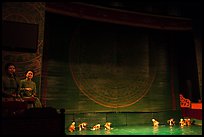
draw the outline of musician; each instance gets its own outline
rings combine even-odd
[[[20,79],[17,77],[16,72],[16,66],[12,63],[7,63],[5,66],[5,74],[2,75],[2,101],[13,101],[20,97],[19,95],[19,91]]]
[[[3,73],[2,78],[2,88],[1,92],[2,96],[2,117],[10,117],[17,116],[17,115],[22,113],[26,107],[26,105],[25,105],[20,97],[19,93],[19,89],[20,79],[17,77],[16,72],[16,66],[12,63],[8,63],[5,65],[4,72],[6,73]]]
[[[20,80],[20,94],[23,100],[27,99],[25,98],[30,98],[34,100],[34,106],[32,107],[41,108],[42,106],[42,105],[38,97],[37,98],[36,83],[32,80],[34,76],[34,71],[32,70],[27,70],[25,73],[25,77],[27,78]]]

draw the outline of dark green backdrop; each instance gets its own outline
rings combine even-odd
[[[189,32],[175,32],[137,28],[113,24],[82,20],[48,13],[46,15],[45,37],[44,60],[44,71],[43,75],[45,79],[42,81],[43,87],[43,96],[46,106],[51,106],[59,109],[64,107],[68,113],[79,112],[157,112],[173,110],[179,110],[179,95],[180,91],[178,73],[178,48],[179,44],[183,42],[184,39],[178,37]]]

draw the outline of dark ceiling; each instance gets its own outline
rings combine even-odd
[[[131,11],[135,12],[146,13],[154,15],[160,15],[165,16],[176,17],[187,18],[192,19],[193,25],[193,27],[200,31],[202,34],[203,22],[203,0],[127,0],[116,2],[117,1],[108,0],[98,1],[94,0],[96,1],[87,1],[67,2],[51,2],[53,6],[53,4],[57,6],[61,7],[65,9],[66,5],[69,6],[70,3],[82,5],[84,4],[90,6],[99,6],[105,8],[117,9]],[[48,1],[47,4],[49,3]]]
[[[196,16],[202,16],[203,12],[201,11],[203,7],[202,0],[185,0],[187,1],[181,0],[135,0],[127,1],[129,0],[116,2],[111,0],[109,1],[98,1],[80,2],[77,3],[81,3],[88,4],[106,7],[111,8],[121,9],[131,11],[142,12],[154,14],[165,15],[175,16],[192,18]]]
[[[195,28],[199,28],[199,31],[202,31],[203,25],[203,0],[126,0],[117,2],[117,1],[108,0],[105,0],[101,1],[95,1],[83,2],[79,2],[77,3],[87,4],[95,6],[100,6],[109,8],[125,10],[130,11],[146,13],[158,15],[170,16],[175,17],[181,17],[188,18],[192,19],[193,23],[193,25]]]

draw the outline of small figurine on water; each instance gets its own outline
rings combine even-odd
[[[75,122],[72,122],[72,123],[69,127],[68,129],[70,133],[71,132],[75,131]]]
[[[180,123],[181,128],[182,127],[186,125],[185,121],[183,121],[185,120],[181,118],[179,123]]]
[[[111,124],[113,123],[107,122],[106,122],[104,126],[105,128],[105,130],[110,130],[114,128],[111,128]]]
[[[153,119],[152,120],[154,128],[155,126],[156,128],[159,124],[159,122],[157,120]]]
[[[100,129],[100,124],[97,124],[93,126],[91,130],[96,130]]]
[[[82,123],[78,125],[79,131],[84,130],[85,130],[88,124],[85,122]]]
[[[167,120],[167,122],[169,125],[170,126],[174,126],[175,124],[175,122],[173,118],[169,118],[171,119]]]
[[[191,124],[192,123],[190,118],[185,118],[184,120],[187,126],[190,126]]]

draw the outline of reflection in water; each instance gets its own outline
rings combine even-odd
[[[87,135],[88,132],[84,130],[83,131],[79,131],[78,134],[79,135]]]
[[[171,135],[175,134],[174,133],[173,126],[169,126],[170,131],[169,129],[170,136]]]
[[[184,127],[180,127],[180,128],[182,135],[191,135],[195,134],[196,130],[197,127],[195,126],[186,126]],[[196,132],[199,134],[199,132],[202,134],[202,130],[201,130]]]
[[[94,135],[101,135],[102,134],[100,129],[98,130],[93,131]]]
[[[112,132],[109,130],[105,130],[105,134],[108,135]]]
[[[153,134],[156,135],[157,135],[159,130],[159,126],[153,126]]]

